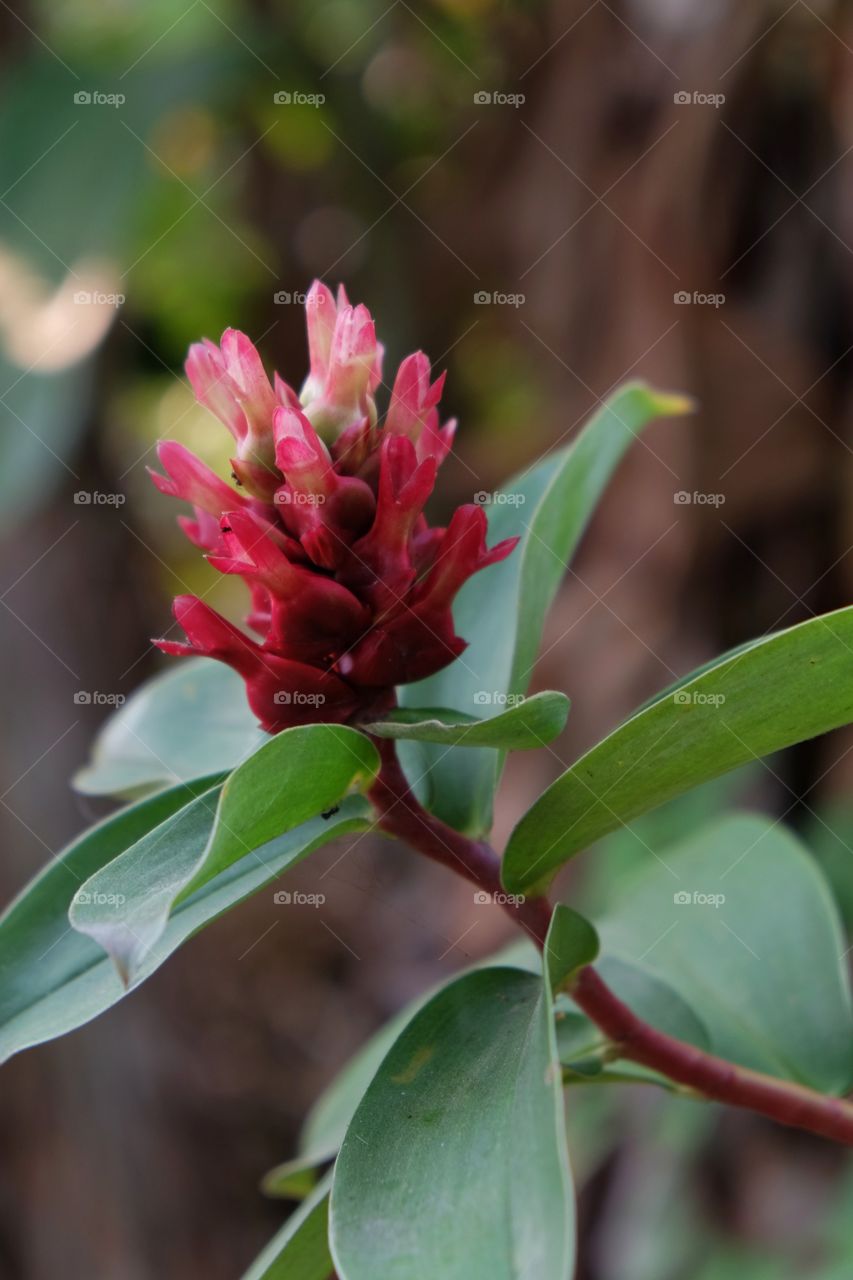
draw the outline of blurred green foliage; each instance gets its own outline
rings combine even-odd
[[[130,466],[137,460],[112,415],[111,387],[168,386],[190,341],[235,323],[247,329],[293,380],[300,380],[304,358],[297,307],[276,307],[275,294],[303,291],[315,274],[345,280],[378,311],[395,360],[414,344],[451,332],[457,340],[476,327],[455,391],[472,419],[487,423],[492,440],[541,408],[525,358],[501,335],[501,321],[476,311],[472,298],[478,272],[449,243],[454,222],[467,215],[475,175],[466,171],[464,138],[491,125],[471,111],[474,87],[506,77],[513,40],[533,24],[537,5],[448,2],[420,8],[339,0],[258,8],[233,0],[98,5],[80,0],[57,6],[38,0],[31,12],[35,35],[10,59],[0,96],[0,274],[7,286],[0,327],[0,406],[7,429],[0,438],[0,475],[16,516],[72,473],[82,430],[96,418],[102,434]],[[122,305],[93,320],[97,309],[74,301],[76,292],[97,290],[124,297]],[[433,295],[429,312],[415,304],[426,280]],[[315,102],[276,101],[282,95],[313,95]],[[101,375],[95,382],[85,366],[100,362]]]

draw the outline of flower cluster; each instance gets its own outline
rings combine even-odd
[[[374,395],[381,382],[382,352],[369,311],[316,281],[306,299],[310,371],[299,396],[275,374],[271,383],[253,344],[242,332],[226,330],[219,346],[207,340],[191,347],[185,368],[198,400],[223,421],[235,440],[234,489],[176,441],[161,443],[157,452],[165,474],[151,472],[158,489],[191,503],[194,515],[178,518],[183,530],[220,572],[242,576],[251,590],[250,637],[195,596],[177,597],[173,611],[189,642],[156,641],[167,654],[204,654],[230,665],[245,679],[249,704],[268,733],[311,721],[344,722],[389,706],[396,685],[423,679],[456,659],[466,646],[454,629],[451,607],[458,589],[472,574],[510,554],[515,538],[486,549],[486,518],[481,506],[459,507],[446,528],[430,527],[423,513],[440,464],[450,448],[456,423],[440,426],[438,408],[444,376],[432,381],[429,360],[419,351],[400,364],[383,424],[379,423]]]

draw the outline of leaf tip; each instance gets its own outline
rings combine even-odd
[[[660,416],[678,416],[695,413],[698,409],[698,401],[693,397],[684,393],[674,392],[665,392],[650,388],[649,393],[652,398],[655,410]]]

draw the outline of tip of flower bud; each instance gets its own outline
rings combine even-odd
[[[276,465],[285,474],[295,468],[302,469],[309,465],[324,472],[332,465],[329,452],[305,414],[299,409],[280,405],[274,412],[273,419]]]

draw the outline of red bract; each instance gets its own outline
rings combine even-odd
[[[474,504],[458,508],[446,529],[430,527],[423,513],[441,462],[451,447],[455,422],[440,426],[438,408],[444,377],[432,381],[428,358],[420,351],[404,360],[396,376],[384,425],[379,424],[374,395],[381,381],[382,352],[370,313],[316,281],[306,299],[311,370],[299,396],[275,374],[271,383],[254,346],[244,334],[228,329],[219,346],[207,340],[190,348],[186,369],[198,400],[219,417],[234,437],[233,477],[241,491],[236,491],[181,445],[165,441],[158,451],[165,474],[151,473],[159,490],[190,502],[195,515],[179,517],[182,528],[220,572],[242,576],[250,590],[253,639],[194,596],[179,596],[173,609],[188,642],[156,641],[166,653],[206,655],[231,665],[246,681],[248,702],[268,732],[315,721],[340,722],[374,714],[391,703],[395,686],[427,677],[456,659],[466,647],[453,626],[452,604],[457,591],[471,575],[509,555],[517,538],[486,548],[486,513]]]

